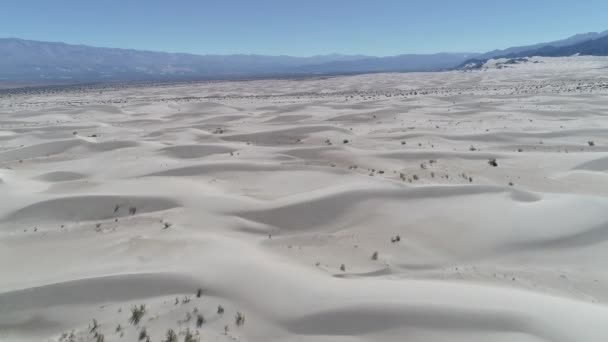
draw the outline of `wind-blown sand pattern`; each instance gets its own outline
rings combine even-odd
[[[484,71],[368,75],[300,80],[273,80],[130,86],[106,86],[2,92],[0,103],[0,341],[100,341],[137,341],[144,326],[151,341],[162,341],[170,328],[184,341],[188,329],[202,341],[598,341],[608,341],[608,139],[608,59],[593,57],[539,58],[507,68],[490,67]],[[131,307],[145,305],[146,311],[138,324],[130,324]],[[241,326],[234,323],[238,311],[247,319]],[[197,327],[198,314],[205,320]]]

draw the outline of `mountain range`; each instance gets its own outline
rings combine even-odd
[[[580,34],[561,40],[481,53],[458,53],[412,54],[384,57],[332,54],[307,57],[251,55],[200,55],[181,53],[172,53],[113,48],[104,48],[53,42],[32,41],[14,38],[0,38],[0,83],[48,84],[94,82],[161,80],[192,80],[292,76],[323,75],[380,72],[436,71],[452,69],[462,65],[479,64],[492,58],[504,57],[584,55],[608,55],[608,31]]]
[[[593,33],[579,34],[562,40],[526,46],[514,47],[503,50],[497,50],[479,55],[462,63],[459,67],[464,67],[468,68],[475,67],[479,67],[490,59],[497,58],[516,58],[536,56],[547,57],[559,57],[579,55],[608,56],[608,30],[597,33]]]

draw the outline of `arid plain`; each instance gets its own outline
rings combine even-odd
[[[534,58],[524,62],[492,62],[481,70],[428,73],[380,74],[309,79],[94,86],[0,92],[0,341],[115,341],[164,341],[170,328],[181,341],[190,337],[204,341],[561,341],[608,341],[608,59],[599,57]]]

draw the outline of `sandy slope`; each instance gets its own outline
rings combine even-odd
[[[161,341],[170,327],[183,339],[188,328],[203,341],[606,341],[608,337],[608,83],[608,59],[581,57],[553,59],[545,58],[500,69],[495,62],[482,71],[408,74],[385,74],[292,81],[286,80],[93,88],[0,94],[0,341],[96,341],[95,331],[108,341],[136,341],[144,325],[152,341]],[[146,312],[138,326],[129,324],[130,308],[145,303]],[[236,312],[245,314],[245,325],[235,326]],[[197,313],[205,317],[202,327],[196,327]],[[495,157],[497,168],[487,162]],[[100,326],[92,330],[93,318]]]

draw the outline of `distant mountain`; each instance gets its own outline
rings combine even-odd
[[[517,58],[537,56],[546,57],[560,57],[578,55],[608,56],[608,31],[603,32],[580,34],[570,37],[566,39],[548,43],[545,43],[522,47],[515,47],[503,50],[497,50],[477,56],[462,63],[458,68],[478,68],[491,59],[502,58]]]
[[[525,46],[512,47],[502,50],[494,50],[477,56],[476,58],[481,60],[495,58],[495,57],[516,54],[526,51],[536,50],[547,46],[560,47],[572,45],[591,40],[608,36],[608,30],[601,32],[592,32],[575,35],[565,39]]]
[[[332,61],[346,61],[367,58],[367,56],[330,55],[307,57],[245,55],[210,55],[202,56],[190,54],[141,51],[128,49],[100,48],[81,45],[73,45],[62,43],[32,41],[10,38],[0,39],[0,80],[29,81],[35,80],[42,81],[56,80],[97,81],[198,78],[262,75],[288,73],[294,68],[310,64],[317,64]]]
[[[73,83],[80,82],[158,80],[175,80],[256,77],[286,75],[329,74],[386,71],[420,71],[444,69],[464,61],[470,54],[409,55],[381,58],[358,55],[342,55],[336,54],[307,57],[249,55],[201,55],[132,50],[128,49],[103,48],[52,42],[33,41],[11,38],[0,39],[0,82],[42,82],[46,83],[59,82]]]
[[[503,56],[509,58],[536,56],[549,57],[558,57],[578,55],[608,56],[608,36],[603,36],[605,37],[590,40],[567,46],[547,46],[532,50],[515,53]]]

